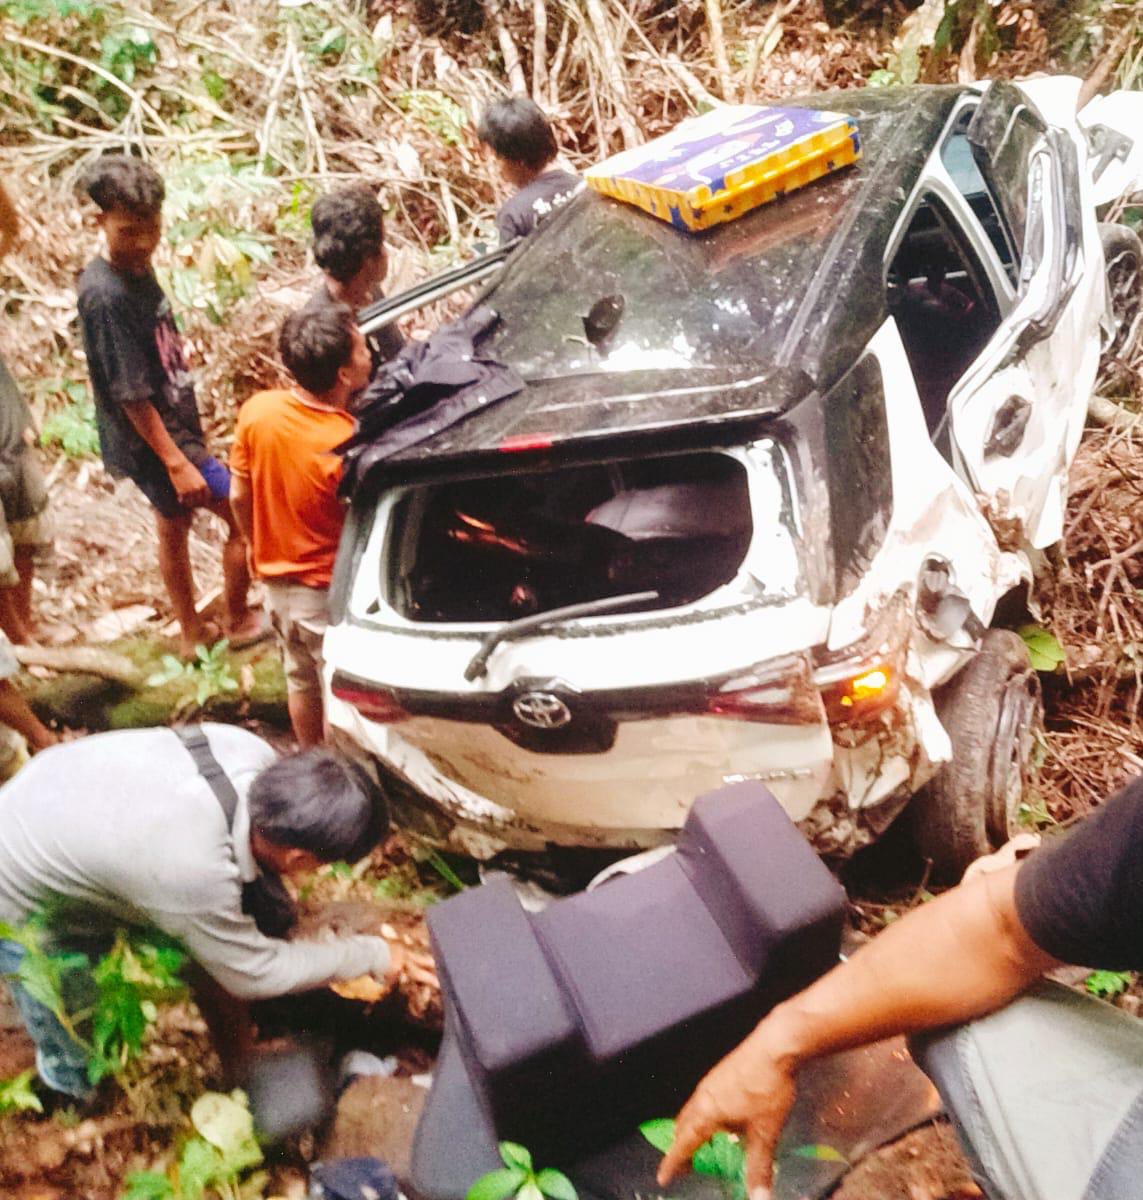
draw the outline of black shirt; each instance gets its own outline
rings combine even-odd
[[[497,213],[496,222],[501,245],[532,233],[542,219],[567,202],[580,186],[581,180],[577,175],[558,169],[545,172],[521,189],[503,205]]]
[[[150,401],[175,443],[192,463],[198,465],[208,457],[191,375],[186,366],[180,338],[168,300],[152,273],[136,277],[115,271],[107,261],[97,257],[83,271],[78,284],[78,307],[96,410],[96,421],[104,463],[113,475],[130,475],[163,469],[160,461],[123,412],[123,405]]]
[[[1065,838],[1031,855],[1020,868],[1015,895],[1018,917],[1035,944],[1062,962],[1102,969],[1143,971],[1143,778],[1132,782]]]
[[[395,357],[405,345],[405,339],[395,321],[374,331],[365,337],[371,356],[371,377],[376,375],[381,366]],[[314,306],[333,302],[324,281],[306,303],[305,308],[308,309]],[[385,297],[379,293],[376,299],[380,300]]]

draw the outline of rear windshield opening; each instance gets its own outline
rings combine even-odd
[[[734,578],[753,536],[746,472],[741,464],[726,455],[707,453],[564,469],[550,473],[453,482],[415,489],[401,502],[381,584],[393,607],[407,619],[429,622],[507,621],[567,605],[649,590],[659,592],[659,599],[643,607],[664,608],[693,602]]]

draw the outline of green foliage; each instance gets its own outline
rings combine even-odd
[[[518,1144],[505,1141],[499,1144],[500,1154],[505,1166],[484,1175],[471,1186],[465,1200],[506,1200],[514,1195],[519,1200],[542,1200],[543,1196],[555,1200],[577,1200],[577,1192],[571,1181],[561,1172],[552,1168],[535,1171],[530,1151]]]
[[[426,860],[455,893],[466,889],[466,885],[460,878],[443,856],[435,849],[430,851]]]
[[[139,26],[125,25],[116,28],[104,36],[101,42],[100,65],[126,84],[133,84],[138,70],[153,67],[158,62],[158,50],[149,32]],[[113,85],[104,80],[104,86],[110,89]]]
[[[1031,664],[1036,670],[1050,673],[1055,671],[1065,660],[1065,652],[1059,641],[1050,632],[1035,624],[1029,624],[1019,628],[1018,633],[1027,648]]]
[[[249,1177],[247,1173],[262,1163],[263,1156],[254,1134],[253,1123],[244,1092],[235,1091],[228,1095],[208,1091],[197,1099],[191,1111],[191,1123],[196,1132],[183,1143],[173,1175],[149,1171],[135,1172],[127,1176],[121,1200],[203,1200],[208,1194],[227,1200],[236,1200],[249,1189],[259,1189],[259,1176]]]
[[[92,1013],[92,1054],[88,1067],[89,1080],[95,1084],[106,1076],[120,1073],[130,1060],[141,1052],[146,1029],[157,1016],[157,1004],[177,999],[185,991],[179,974],[186,960],[185,954],[173,945],[131,939],[121,929],[111,950],[96,963],[92,974],[98,991]]]
[[[0,1116],[16,1112],[34,1111],[40,1114],[43,1110],[42,1102],[31,1086],[36,1074],[35,1068],[30,1068],[19,1075],[9,1079],[0,1081]]]
[[[161,658],[161,670],[149,676],[146,682],[148,687],[158,687],[180,680],[188,681],[193,685],[195,702],[201,709],[212,697],[239,689],[239,683],[233,672],[229,656],[229,643],[227,639],[221,639],[209,648],[201,644],[196,647],[196,656],[192,661],[184,662],[169,653]]]
[[[436,136],[447,145],[458,146],[463,142],[463,131],[467,121],[467,114],[462,107],[442,92],[435,90],[409,90],[397,94],[394,98],[395,102],[425,129]]]
[[[1099,998],[1111,998],[1127,991],[1133,980],[1132,972],[1122,972],[1098,970],[1089,974],[1084,981],[1084,986],[1088,993]]]
[[[377,49],[369,32],[349,7],[339,7],[336,13],[322,5],[310,4],[289,6],[282,4],[280,8],[279,19],[294,29],[298,40],[310,61],[328,66],[338,66],[344,73],[341,89],[350,93],[365,83],[376,83],[378,78],[376,69]]]
[[[222,324],[228,310],[249,292],[257,271],[273,262],[272,239],[220,217],[222,211],[237,212],[259,196],[278,187],[273,180],[258,174],[253,167],[219,157],[188,163],[166,177],[167,208],[173,218],[165,235],[175,252],[175,262],[168,272],[160,272],[160,282],[169,288],[181,310],[200,310],[215,324]]]
[[[694,1172],[721,1180],[733,1200],[743,1200],[746,1195],[746,1163],[744,1146],[736,1136],[720,1131],[694,1152],[691,1162]],[[664,1155],[669,1151],[674,1141],[675,1133],[674,1119],[652,1119],[639,1125],[639,1130],[646,1140]],[[808,1144],[795,1147],[788,1154],[795,1157],[842,1163],[849,1161],[833,1147],[825,1144]]]
[[[43,423],[40,435],[40,444],[45,447],[58,447],[67,457],[84,458],[99,456],[100,444],[96,425],[94,404],[87,399],[86,390],[83,384],[76,381],[50,381],[57,386],[52,390],[64,392],[69,398],[67,403],[50,414]]]
[[[29,995],[50,1010],[70,1036],[88,1053],[88,1077],[93,1084],[112,1074],[118,1076],[141,1051],[146,1030],[157,1016],[157,1005],[178,999],[186,991],[178,975],[187,958],[183,952],[157,931],[119,930],[112,948],[93,965],[86,954],[53,951],[49,944],[50,912],[40,912],[19,928],[0,922],[0,937],[15,941],[26,951],[16,977]],[[79,991],[92,998],[80,1009],[71,1008],[70,999]],[[76,982],[90,986],[74,987]]]

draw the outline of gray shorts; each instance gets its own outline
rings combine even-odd
[[[912,1039],[912,1054],[940,1091],[977,1179],[989,1200],[1125,1200],[1143,1193],[1143,1022],[1106,1003],[1053,983],[1044,983],[1003,1010],[943,1034]]]
[[[288,693],[321,692],[322,644],[328,620],[328,590],[286,581],[270,580],[265,580],[270,619],[282,649]]]

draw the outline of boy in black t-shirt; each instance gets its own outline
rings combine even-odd
[[[307,304],[307,308],[332,301],[359,310],[383,298],[381,287],[387,271],[388,262],[384,239],[383,210],[373,190],[366,184],[353,184],[321,196],[315,201],[311,213],[314,258],[324,277],[323,282]],[[404,345],[404,338],[395,322],[383,327],[367,337],[374,374],[383,363],[395,357]]]
[[[82,273],[78,287],[78,308],[94,397],[102,457],[111,475],[129,477],[147,497],[156,512],[160,569],[181,629],[181,653],[189,658],[198,643],[209,640],[205,624],[195,605],[195,589],[187,541],[195,508],[206,507],[227,522],[228,538],[223,551],[225,630],[232,646],[247,645],[269,634],[261,619],[247,607],[248,574],[244,542],[229,510],[229,472],[207,450],[189,371],[168,300],[156,280],[150,264],[161,234],[161,208],[165,192],[161,178],[148,164],[126,155],[106,155],[95,161],[85,173],[80,187],[100,209],[97,220],[106,244],[106,257],[95,258]]]
[[[542,219],[567,202],[581,186],[579,176],[557,168],[549,169],[559,150],[546,117],[537,105],[526,97],[514,96],[494,103],[483,113],[477,130],[478,136],[494,155],[503,180],[515,189],[515,193],[498,211],[496,221],[501,245],[532,233]]]

